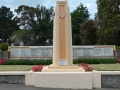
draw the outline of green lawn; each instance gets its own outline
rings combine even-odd
[[[94,70],[101,71],[120,71],[120,64],[88,64],[94,68]],[[33,65],[0,65],[0,71],[28,71],[32,69]]]
[[[0,71],[27,71],[31,70],[33,66],[31,65],[0,65]]]
[[[93,70],[102,71],[120,71],[120,64],[90,64],[90,66],[91,66],[95,69]]]

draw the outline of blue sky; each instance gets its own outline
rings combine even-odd
[[[26,5],[35,7],[39,4],[47,7],[48,8],[52,6],[55,6],[56,2],[56,0],[0,0],[0,7],[3,5],[11,8],[11,10],[17,9],[18,6],[22,5]],[[91,14],[90,18],[94,19],[94,15],[97,11],[97,9],[96,0],[68,0],[70,9],[70,11],[74,11],[72,10],[76,9],[77,6],[81,4],[79,3],[81,3],[88,8],[90,14]]]

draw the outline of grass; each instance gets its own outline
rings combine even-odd
[[[120,71],[120,64],[116,63],[118,64],[88,64],[94,68],[94,70],[101,71]],[[31,70],[31,68],[35,65],[0,65],[0,71],[27,71]]]
[[[91,66],[95,69],[93,70],[102,71],[120,71],[120,64],[116,63],[117,64],[90,64],[90,66]]]
[[[0,65],[0,71],[27,71],[32,70],[30,69],[34,66],[32,65]]]

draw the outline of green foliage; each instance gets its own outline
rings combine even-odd
[[[105,44],[109,45],[107,44],[114,45],[112,44],[119,45],[120,45],[120,40],[119,42],[120,38],[120,17],[119,13],[120,15],[119,7],[120,9],[119,3],[120,5],[120,0],[97,0],[98,10],[96,17],[97,24],[98,28],[99,29],[97,33],[98,33],[98,44]]]
[[[35,39],[35,36],[34,31],[28,30],[21,30],[17,31],[14,31],[10,38],[12,43],[16,46],[19,46],[22,41],[24,44],[24,46],[34,46],[34,43],[33,43]]]
[[[19,29],[19,25],[18,27],[17,23],[13,18],[14,15],[12,11],[10,11],[10,8],[5,7],[7,6],[4,6],[0,7],[0,40],[1,38],[3,42],[7,42],[8,39],[9,41],[9,37],[13,32],[14,31]]]
[[[80,24],[84,21],[82,20],[88,19],[90,15],[89,14],[87,7],[84,7],[83,4],[81,4],[75,9],[77,10],[75,10],[71,13],[72,21],[72,37],[73,45],[78,45],[82,44],[80,37],[80,31],[81,29]]]
[[[7,60],[6,65],[48,65],[52,64],[52,60]]]
[[[1,51],[8,51],[8,43],[2,43],[1,46]]]
[[[52,64],[52,60],[7,60],[6,65],[48,65]],[[92,59],[94,58],[89,59],[91,58],[87,59],[78,59],[73,61],[74,64],[86,63],[89,64],[111,64],[116,63],[118,62],[114,59],[110,58],[108,58],[94,59],[96,58]]]
[[[120,46],[116,46],[116,49],[119,50],[120,50]]]
[[[97,29],[95,21],[91,19],[92,20],[86,20],[81,24],[80,37],[81,35],[82,44],[85,45],[95,45],[97,40],[97,32],[96,34]],[[93,39],[93,37],[94,37],[94,38]]]
[[[114,59],[110,58],[103,58],[97,59],[98,58],[91,59],[93,58],[89,59],[78,59],[73,61],[74,64],[84,63],[91,64],[111,64],[116,63],[118,62]]]
[[[1,43],[0,45],[0,51],[1,49]]]
[[[22,5],[18,7],[19,8],[15,10],[16,14],[17,12],[16,21],[17,19],[21,27],[25,30],[31,30],[34,32],[34,36],[33,40],[34,38],[33,42],[32,40],[26,40],[30,42],[28,45],[32,45],[34,42],[34,45],[39,46],[41,46],[52,45],[53,29],[53,18],[52,18],[54,11],[53,12],[53,7],[50,7],[48,10],[46,7],[38,5],[37,6],[36,8],[24,5]]]

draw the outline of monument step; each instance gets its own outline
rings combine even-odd
[[[43,69],[42,72],[85,72],[85,70],[83,69]]]
[[[48,66],[48,69],[79,69],[81,67],[77,66],[50,66],[52,65]]]

